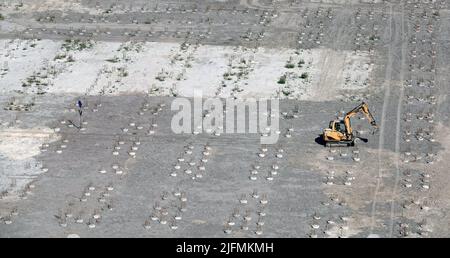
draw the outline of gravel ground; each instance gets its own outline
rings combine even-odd
[[[100,1],[44,1],[28,0],[23,2],[1,1],[2,11],[0,56],[11,63],[0,62],[0,82],[5,85],[0,98],[0,237],[64,237],[73,234],[83,237],[433,237],[448,237],[449,193],[447,167],[449,139],[448,66],[450,55],[447,45],[450,27],[447,1],[414,1],[281,1],[257,0],[235,1],[132,1]],[[289,68],[280,66],[298,51],[311,51],[314,62],[311,95],[308,99],[297,96],[280,101],[280,138],[276,145],[261,146],[259,134],[174,134],[169,127],[174,112],[169,109],[178,86],[185,93],[193,84],[179,83],[176,77],[180,71],[194,81],[206,71],[175,60],[175,55],[204,64],[208,62],[208,46],[234,53],[248,64],[243,71],[248,77],[232,78],[222,90],[215,82],[208,91],[222,97],[244,97],[238,88],[258,90],[252,82],[266,78],[256,73],[269,73],[268,67],[252,66],[251,56],[255,54],[255,60],[266,60],[257,50],[268,49],[274,53],[286,48],[276,59],[277,71],[289,72]],[[351,148],[326,148],[316,140],[329,122],[363,101],[368,103],[380,127],[377,134],[371,135],[366,119],[354,118],[352,124],[368,141]],[[164,68],[171,75],[166,82],[142,74],[146,63],[132,50],[126,50],[115,62],[106,61],[105,45],[115,50],[139,48],[140,44],[150,44],[150,50],[162,49],[151,66],[151,75]],[[80,50],[60,50],[65,39],[81,39],[73,47],[93,40],[95,46]],[[82,128],[74,105],[80,95],[86,104]],[[70,93],[66,87],[75,79],[86,82],[82,90]],[[300,73],[287,76],[286,89],[298,86]],[[60,61],[52,55],[72,53],[76,58],[75,62]],[[97,74],[83,65],[86,60],[99,65]],[[124,80],[128,67],[133,75]],[[148,50],[144,58],[153,57]]]

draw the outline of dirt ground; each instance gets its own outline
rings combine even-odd
[[[448,88],[450,13],[447,1],[337,1],[290,0],[174,1],[72,1],[0,1],[0,237],[334,237],[448,237],[450,207],[447,165],[450,153]],[[280,125],[278,143],[271,145],[260,145],[260,134],[235,134],[211,132],[176,134],[171,130],[171,103],[177,97],[193,97],[194,90],[201,90],[205,97],[245,99],[280,98]],[[363,116],[354,117],[351,124],[367,142],[359,141],[354,148],[325,148],[318,137],[331,120],[341,117],[362,101],[367,102],[380,128],[374,135]],[[79,98],[85,105],[81,122],[75,104]]]

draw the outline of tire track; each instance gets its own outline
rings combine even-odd
[[[372,235],[375,225],[375,218],[377,199],[380,187],[383,174],[383,170],[382,151],[384,144],[385,125],[386,117],[391,91],[390,81],[392,77],[393,57],[393,47],[397,39],[397,35],[394,33],[393,26],[394,26],[393,19],[393,6],[390,2],[389,7],[389,28],[390,42],[388,52],[388,60],[385,73],[385,77],[384,84],[385,92],[382,110],[380,131],[380,135],[378,149],[378,173],[376,185],[373,197],[372,199],[371,218],[370,228],[369,235]]]
[[[391,238],[393,234],[394,221],[395,211],[395,203],[399,179],[400,177],[400,155],[399,157],[400,149],[400,138],[401,118],[402,106],[404,95],[404,89],[403,85],[404,81],[404,72],[407,42],[404,25],[404,4],[402,4],[401,23],[401,32],[400,34],[402,39],[401,54],[400,79],[401,84],[400,85],[400,94],[398,99],[397,108],[396,134],[395,143],[395,148],[396,160],[395,165],[396,169],[395,180],[391,201],[390,225],[389,232],[389,237]]]
[[[321,65],[321,71],[319,82],[318,84],[319,90],[316,91],[320,94],[314,98],[318,99],[322,98],[327,99],[331,98],[336,95],[336,92],[331,92],[328,86],[340,81],[338,78],[342,77],[343,71],[344,70],[340,68],[345,66],[347,56],[341,57],[336,54],[337,53],[333,54],[333,50],[338,49],[338,45],[342,40],[345,29],[345,26],[335,28],[336,32],[335,39],[330,47],[326,49],[324,54],[325,56],[323,61]],[[330,91],[330,95],[324,98],[324,94]],[[346,4],[343,6],[344,10],[348,8]],[[330,79],[330,71],[333,76]],[[332,70],[338,68],[340,71]]]

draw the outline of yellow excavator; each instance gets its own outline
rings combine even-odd
[[[326,146],[355,146],[355,141],[358,137],[354,137],[352,126],[351,128],[350,118],[356,115],[361,112],[367,117],[368,121],[375,129],[372,133],[373,135],[378,127],[376,123],[374,118],[370,112],[367,104],[363,102],[362,103],[350,111],[345,116],[342,120],[338,120],[330,121],[329,127],[323,131],[323,140]]]

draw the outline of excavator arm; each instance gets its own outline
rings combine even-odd
[[[362,102],[362,103],[349,112],[345,115],[344,120],[347,135],[351,135],[353,132],[350,121],[350,118],[356,115],[360,112],[361,112],[365,115],[368,120],[370,124],[376,128],[378,127],[373,116],[369,110],[368,106],[366,103]]]

